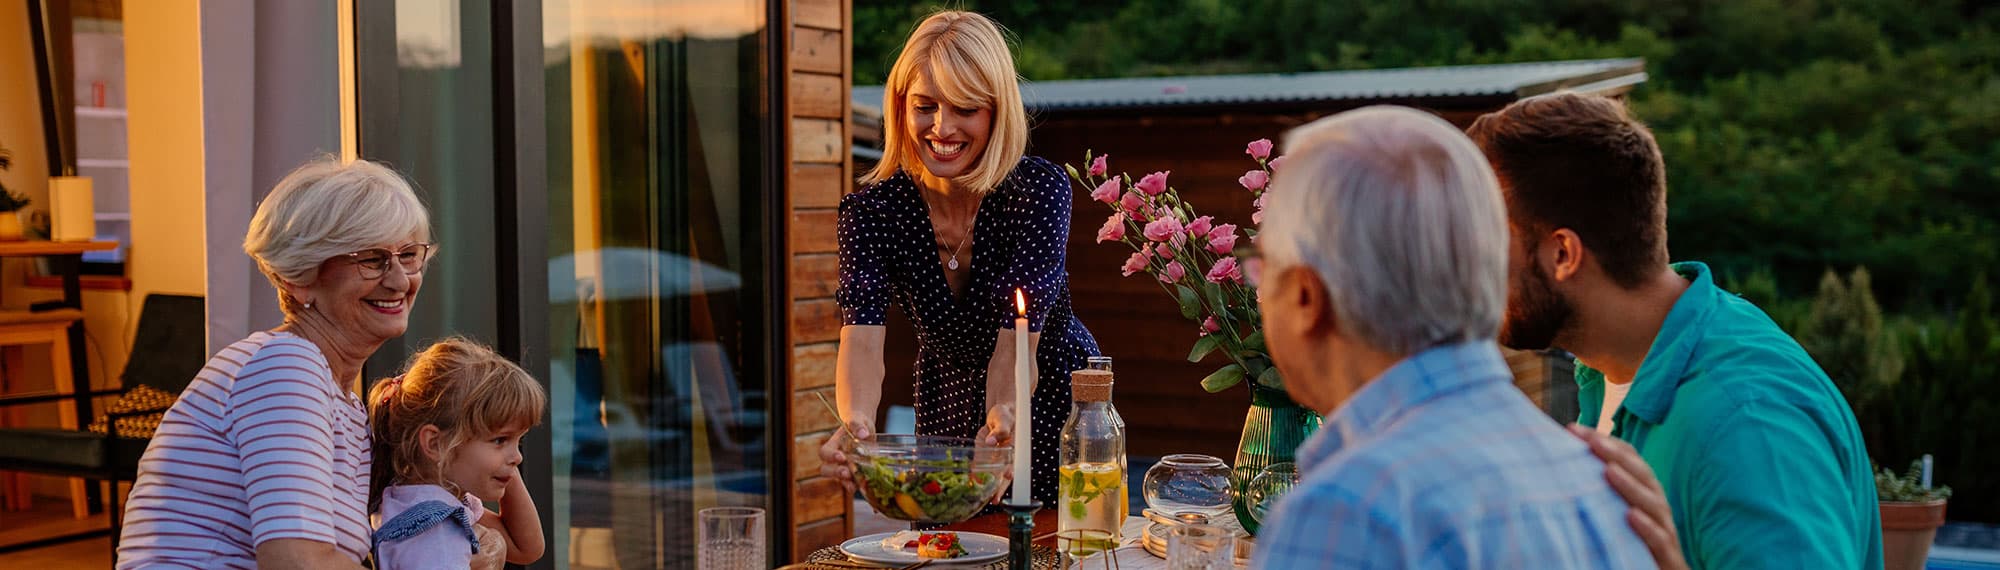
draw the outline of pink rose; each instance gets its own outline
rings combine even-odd
[[[1149,263],[1146,253],[1142,251],[1140,252],[1135,252],[1129,257],[1121,268],[1122,275],[1128,277],[1134,274],[1145,270]]]
[[[1237,236],[1236,231],[1239,227],[1234,224],[1221,224],[1213,228],[1209,234],[1209,250],[1214,253],[1226,255],[1233,251]]]
[[[1186,232],[1191,237],[1205,237],[1212,230],[1213,224],[1213,216],[1202,216],[1195,219],[1186,226]]]
[[[1268,166],[1273,173],[1278,170],[1281,164],[1285,161],[1285,157],[1281,156],[1268,161]]]
[[[1105,174],[1107,170],[1107,164],[1108,154],[1104,154],[1096,157],[1089,166],[1088,173],[1089,176],[1100,176]]]
[[[1186,271],[1182,265],[1177,261],[1171,261],[1165,267],[1159,276],[1159,280],[1166,283],[1175,283],[1181,280],[1185,276]]]
[[[1236,258],[1232,257],[1223,257],[1216,262],[1208,272],[1206,276],[1207,280],[1217,283],[1222,283],[1232,281],[1241,281],[1242,277]]]
[[[1221,327],[1215,320],[1213,316],[1209,316],[1203,321],[1201,335],[1203,336],[1220,331]]]
[[[1233,252],[1238,236],[1234,234],[1229,234],[1218,238],[1211,238],[1208,247],[1209,251],[1221,255],[1227,255]]]
[[[1126,228],[1126,218],[1122,212],[1111,215],[1097,232],[1096,241],[1100,243],[1106,241],[1116,241],[1124,239]]]
[[[1159,243],[1153,250],[1156,255],[1162,259],[1171,260],[1174,258],[1173,248],[1168,243]]]
[[[1248,144],[1246,153],[1254,159],[1262,161],[1268,158],[1273,148],[1273,143],[1268,139],[1259,139]]]
[[[1108,204],[1114,204],[1118,202],[1120,193],[1122,190],[1122,181],[1118,178],[1114,177],[1107,180],[1093,191],[1090,195],[1092,199]]]
[[[1163,193],[1167,190],[1167,178],[1171,171],[1165,171],[1161,172],[1156,172],[1145,176],[1135,186],[1139,191],[1143,192],[1149,196],[1157,196]]]
[[[1134,219],[1143,219],[1142,215],[1144,211],[1144,199],[1136,192],[1126,192],[1121,200],[1121,205],[1129,216]]]
[[[1261,225],[1267,196],[1260,195],[1253,203],[1255,210],[1252,216],[1253,223]]]
[[[1152,221],[1145,226],[1143,232],[1146,238],[1153,241],[1166,241],[1175,235],[1183,232],[1183,227],[1178,219],[1168,216]]]
[[[1246,172],[1243,176],[1239,178],[1239,183],[1245,188],[1252,191],[1263,190],[1267,185],[1269,180],[1268,173],[1262,170],[1251,170]]]
[[[1234,236],[1238,228],[1236,224],[1224,224],[1216,225],[1209,233],[1210,240],[1219,239],[1225,236]]]

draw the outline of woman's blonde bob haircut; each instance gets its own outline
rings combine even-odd
[[[298,305],[285,291],[285,284],[310,285],[317,280],[319,266],[330,258],[364,249],[430,241],[431,228],[426,207],[403,177],[379,163],[361,160],[345,164],[331,156],[313,160],[288,173],[260,204],[250,224],[243,247],[278,289],[281,307],[290,314]]]
[[[923,20],[909,37],[890,73],[883,99],[884,159],[860,179],[862,184],[871,184],[893,177],[897,171],[920,172],[924,167],[918,155],[918,142],[910,139],[907,129],[908,93],[915,80],[923,77],[945,104],[955,107],[992,109],[993,122],[987,146],[972,169],[952,181],[981,195],[1001,185],[1025,153],[1028,129],[1013,58],[999,26],[981,14],[962,11],[941,11]]]

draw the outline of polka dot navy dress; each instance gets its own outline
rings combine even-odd
[[[837,297],[844,325],[884,325],[887,307],[894,302],[915,326],[919,345],[915,391],[918,434],[972,438],[985,421],[985,373],[1000,329],[1012,329],[1016,313],[1011,292],[1020,287],[1028,299],[1030,331],[1041,333],[1036,358],[1040,376],[1032,400],[1032,496],[1039,501],[1055,501],[1060,433],[1071,407],[1070,372],[1086,367],[1086,357],[1100,354],[1095,340],[1071,310],[1065,260],[1071,213],[1071,185],[1058,168],[1042,158],[1026,157],[1000,186],[981,200],[971,235],[971,275],[961,295],[955,296],[946,282],[926,204],[913,180],[904,172],[841,199],[838,230],[840,282]]]

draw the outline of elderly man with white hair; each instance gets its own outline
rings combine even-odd
[[[1326,415],[1326,425],[1298,451],[1302,480],[1283,500],[1258,540],[1257,568],[1653,568],[1654,560],[1626,521],[1627,505],[1605,480],[1604,465],[1584,444],[1551,421],[1516,389],[1494,339],[1506,307],[1509,232],[1497,180],[1477,147],[1455,127],[1429,114],[1407,108],[1372,107],[1335,115],[1291,131],[1285,140],[1287,166],[1275,182],[1259,239],[1264,254],[1260,293],[1267,340],[1293,399]]]

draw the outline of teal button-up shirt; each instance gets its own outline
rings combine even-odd
[[[1687,560],[1693,568],[1772,568],[1876,569],[1884,567],[1877,496],[1869,459],[1854,414],[1827,375],[1795,341],[1754,305],[1718,288],[1704,263],[1679,263],[1673,268],[1691,282],[1670,312],[1635,377],[1633,386],[1614,417],[1615,436],[1634,445],[1662,482]],[[1593,426],[1598,422],[1605,392],[1603,373],[1578,364],[1580,423]]]

